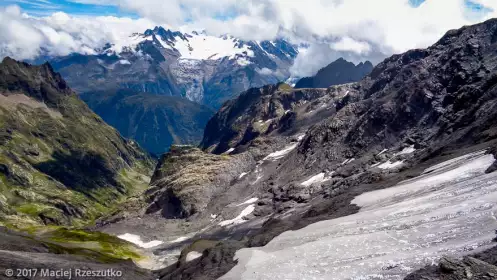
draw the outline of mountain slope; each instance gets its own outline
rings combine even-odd
[[[101,215],[111,211],[118,201],[135,194],[146,185],[146,177],[152,166],[151,160],[136,144],[121,137],[116,130],[106,124],[86,106],[49,65],[33,66],[5,58],[0,65],[0,219],[3,223],[16,226],[23,226],[31,224],[73,225],[91,221]]]
[[[222,176],[205,177],[219,184],[209,190],[210,202],[202,201],[203,211],[190,216],[188,222],[204,223],[191,231],[196,233],[190,240],[228,240],[198,251],[202,255],[187,263],[181,261],[163,270],[161,279],[220,279],[318,278],[322,279],[383,278],[401,279],[417,269],[437,262],[442,255],[458,258],[471,252],[476,254],[495,246],[495,221],[493,214],[497,209],[497,190],[495,182],[495,148],[497,144],[497,51],[497,19],[450,31],[430,48],[413,50],[390,57],[375,67],[369,76],[356,83],[334,86],[327,89],[293,89],[279,85],[249,90],[234,100],[226,103],[207,125],[202,145],[206,153],[213,152],[232,162],[232,168]],[[456,280],[467,266],[480,275],[491,276],[495,268],[485,257],[485,263],[468,259],[462,261],[442,264],[442,271],[432,268],[429,277],[448,274]],[[192,202],[192,197],[178,197],[179,201]],[[167,169],[174,174],[181,174],[182,170]],[[411,279],[426,273],[418,272]],[[167,210],[167,200],[161,208]],[[305,120],[314,120],[306,126]],[[169,252],[166,245],[162,250]]]
[[[95,55],[83,55],[75,54],[65,57],[55,58],[49,62],[53,65],[76,91],[81,92],[126,88],[136,91],[184,97],[190,100],[213,107],[218,107],[226,100],[246,89],[283,80],[289,76],[289,68],[297,54],[296,48],[283,40],[267,41],[244,41],[228,36],[217,37],[195,32],[190,34],[165,30],[161,27],[146,30],[143,34],[132,34],[128,41],[118,45],[109,45]]]
[[[356,82],[360,80],[372,71],[373,67],[372,63],[368,61],[356,65],[341,58],[319,70],[315,76],[302,78],[296,83],[295,88],[325,88],[334,85]]]
[[[126,90],[116,90],[114,91],[85,93],[80,96],[89,106],[96,113],[105,121],[117,129],[124,137],[134,139],[145,149],[150,152],[159,155],[168,150],[171,144],[198,144],[202,137],[202,132],[208,120],[214,113],[210,108],[179,97],[173,97],[154,94],[138,93]]]

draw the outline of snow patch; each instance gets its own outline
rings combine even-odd
[[[252,204],[259,200],[259,198],[251,198],[249,199],[244,202],[237,205],[235,206],[239,206],[248,204]]]
[[[142,241],[140,236],[128,233],[125,233],[125,234],[117,236],[119,238],[125,240],[134,244],[142,248],[152,248],[162,244],[164,242],[157,240],[151,241],[146,243]]]
[[[196,251],[192,251],[188,253],[185,259],[186,262],[189,262],[198,258],[202,256],[202,253],[200,253]]]
[[[263,160],[271,160],[273,161],[278,160],[282,158],[289,153],[298,146],[296,145],[298,144],[293,144],[286,147],[282,150],[274,152],[266,156]]]
[[[379,153],[376,155],[378,156],[388,151],[388,149],[384,149]]]
[[[170,243],[178,243],[186,240],[190,238],[189,237],[183,236],[182,237],[178,237],[178,238],[169,242]]]
[[[402,166],[404,162],[402,161],[391,162],[390,159],[389,161],[376,165],[371,166],[374,167],[376,166],[381,169],[393,169]]]
[[[250,204],[252,205],[247,206],[238,216],[233,219],[230,220],[226,220],[219,223],[220,226],[224,226],[241,224],[247,221],[244,218],[252,213],[255,209],[255,205],[254,204]]]
[[[325,177],[325,173],[320,173],[318,174],[313,176],[307,180],[301,183],[301,185],[306,187],[310,186],[314,184],[322,183],[329,180],[330,179]]]
[[[244,172],[240,174],[238,178],[239,179],[243,178],[243,177],[249,173],[246,172]]]
[[[233,148],[228,149],[225,153],[224,151],[224,154],[228,154],[232,153],[235,149]]]
[[[415,146],[413,145],[410,146],[405,148],[401,151],[393,155],[396,156],[400,155],[409,154],[414,152],[417,150],[413,147]]]
[[[123,65],[130,65],[131,63],[127,60],[121,59],[123,60],[119,60],[119,63]]]
[[[354,158],[349,158],[351,159],[347,159],[342,162],[341,165],[345,165],[349,163],[350,163],[356,159]]]

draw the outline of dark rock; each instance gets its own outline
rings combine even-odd
[[[335,85],[350,83],[359,81],[371,72],[373,68],[372,62],[367,61],[356,65],[341,58],[338,59],[327,66],[319,70],[315,76],[303,78],[296,83],[295,88],[326,88]]]

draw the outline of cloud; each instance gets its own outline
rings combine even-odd
[[[348,51],[353,52],[358,54],[362,54],[364,53],[366,54],[371,51],[371,49],[370,45],[366,42],[360,42],[353,39],[349,37],[344,37],[338,40],[338,41],[331,44],[331,48],[337,51]]]
[[[22,13],[18,6],[10,6],[0,9],[0,57],[10,56],[19,59],[32,59],[40,55],[66,55],[74,52],[88,54],[110,42],[111,43],[121,42],[135,32],[142,32],[155,24],[149,20],[141,19],[120,18],[109,16],[92,17],[88,16],[71,16],[62,12],[57,12],[47,17],[33,17]]]
[[[354,58],[371,59],[375,62],[394,53],[401,53],[413,48],[427,47],[437,41],[446,31],[485,20],[492,17],[497,17],[497,1],[493,0],[382,0],[378,1],[366,0],[331,0],[327,1],[317,0],[209,0],[205,1],[183,0],[171,0],[165,5],[163,0],[147,0],[139,5],[137,1],[127,0],[118,0],[121,6],[134,10],[142,16],[149,17],[156,21],[163,21],[175,24],[186,23],[190,26],[205,29],[208,33],[219,34],[229,33],[247,40],[255,39],[262,40],[284,35],[294,42],[307,42],[315,46],[306,53],[310,64],[305,66],[303,60],[296,63],[314,72],[332,61],[322,60],[319,64],[310,58],[314,57],[329,58],[338,55],[348,56]],[[316,50],[329,52],[325,54],[314,53]]]
[[[141,32],[160,23],[166,23],[173,28],[183,30],[202,29],[213,35],[230,34],[245,40],[264,40],[282,36],[297,44],[304,42],[311,46],[307,51],[298,57],[292,70],[293,75],[311,75],[334,59],[342,56],[356,62],[368,59],[375,63],[392,54],[404,52],[409,49],[426,47],[434,43],[448,30],[475,23],[493,17],[497,17],[497,0],[327,0],[202,0],[69,0],[74,2],[98,5],[110,5],[135,14],[142,18],[137,19],[110,17],[80,17],[59,13],[37,18],[24,15],[18,8],[4,8],[0,13],[0,55],[10,54],[23,59],[37,54],[41,46],[50,53],[62,55],[73,51],[80,52],[87,52],[108,42],[125,42],[126,37],[133,32]]]

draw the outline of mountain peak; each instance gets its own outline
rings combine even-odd
[[[315,76],[303,78],[296,83],[295,88],[326,88],[333,85],[343,84],[358,81],[371,72],[373,68],[372,63],[368,61],[360,63],[356,65],[353,63],[348,61],[341,57],[328,65],[319,70]]]

